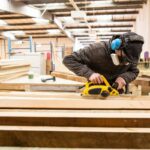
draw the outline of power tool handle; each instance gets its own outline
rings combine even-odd
[[[119,94],[123,94],[124,93],[124,89],[119,89],[119,90],[117,89],[119,85],[117,82],[114,82],[112,86],[112,88],[116,89],[117,90],[118,90]]]

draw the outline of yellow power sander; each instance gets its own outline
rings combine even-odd
[[[91,82],[90,81],[86,82],[84,86],[82,87],[85,87],[81,94],[83,96],[95,95],[99,95],[103,97],[114,96],[115,96],[119,95],[119,91],[117,90],[118,84],[116,82],[111,86],[107,80],[102,74],[101,77],[103,81],[103,83],[101,84],[94,84]]]

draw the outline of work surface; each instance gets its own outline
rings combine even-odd
[[[116,149],[131,148],[137,148],[139,149],[146,148],[150,149],[150,100],[148,96],[123,96],[109,97],[105,100],[98,97],[82,97],[79,93],[65,92],[0,92],[0,146],[39,147],[64,148],[112,148]]]
[[[28,76],[21,77],[16,79],[10,80],[3,82],[4,83],[20,83],[24,84],[22,83],[27,84],[34,84],[36,83],[39,84],[44,82],[41,82],[41,79],[44,78],[44,79],[51,78],[53,77],[49,75],[42,75],[38,76],[40,75],[35,75],[33,79],[28,79]],[[60,78],[56,78],[56,81],[49,80],[45,82],[47,84],[72,84],[76,85],[77,84],[81,84],[81,82],[74,81],[62,79]]]
[[[44,78],[52,78],[52,76],[47,75],[45,76],[36,76],[32,79],[28,79],[28,77],[23,77],[7,81],[0,83],[0,90],[4,90],[25,91],[60,91],[65,92],[63,91],[74,92],[79,91],[79,87],[84,84],[79,82],[67,80],[59,78],[56,78],[56,81],[54,81],[50,80],[46,82],[42,82],[41,79]]]
[[[36,108],[57,109],[150,109],[150,97],[148,96],[120,96],[108,97],[105,99],[99,96],[81,96],[80,93],[55,92],[51,93],[35,92],[21,92],[23,93],[15,92],[1,92],[0,95],[0,108]]]

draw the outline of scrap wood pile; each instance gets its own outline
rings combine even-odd
[[[21,60],[1,60],[0,63],[0,82],[3,82],[8,80],[11,79],[17,78],[28,74],[30,68],[30,64],[26,63],[25,63]]]

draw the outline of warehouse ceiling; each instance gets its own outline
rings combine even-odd
[[[93,40],[88,39],[94,37],[96,39],[104,40],[108,40],[113,34],[123,33],[132,30],[135,21],[140,9],[141,9],[146,2],[146,0],[4,0],[4,6],[0,6],[0,31],[2,36],[4,32],[9,32],[17,38],[26,38],[30,36],[38,38],[45,37],[69,37],[72,41],[77,37],[84,42],[85,38],[92,42]],[[27,13],[26,10],[31,10]]]

